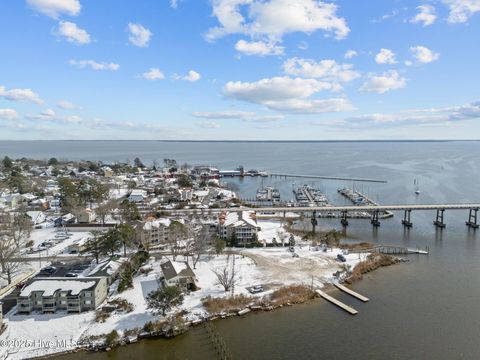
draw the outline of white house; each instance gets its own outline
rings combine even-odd
[[[252,242],[257,239],[258,228],[256,219],[255,212],[251,211],[244,211],[236,213],[238,212],[220,213],[219,218],[218,235],[224,239],[234,240],[236,244],[244,244]]]

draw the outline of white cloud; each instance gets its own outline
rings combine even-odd
[[[449,7],[449,15],[447,19],[449,23],[463,23],[467,21],[471,16],[480,11],[480,0],[443,0],[443,3]]]
[[[206,35],[207,40],[212,41],[230,34],[245,34],[256,38],[261,37],[266,37],[272,41],[280,41],[284,34],[292,32],[302,32],[310,34],[318,30],[323,30],[327,32],[333,32],[337,38],[345,38],[350,30],[347,25],[345,19],[337,16],[337,4],[313,0],[269,0],[265,1],[255,0],[212,0],[213,14],[221,25],[217,27],[210,28]]]
[[[438,60],[440,54],[436,53],[429,49],[423,46],[413,46],[415,47],[410,47],[410,51],[417,62],[420,63],[424,64],[432,62]]]
[[[160,80],[165,78],[165,77],[163,73],[160,69],[156,68],[150,68],[149,71],[142,74],[142,77],[148,80]]]
[[[314,60],[297,58],[292,58],[287,60],[283,64],[283,69],[286,74],[310,78],[321,78],[329,81],[348,82],[357,78],[361,75],[353,69],[353,65],[349,64],[339,64],[334,60],[323,60],[316,62]]]
[[[217,112],[196,112],[192,113],[193,116],[198,118],[223,120],[224,119],[236,119],[248,122],[274,122],[279,121],[284,119],[284,115],[259,115],[254,112],[240,111],[221,111]]]
[[[13,101],[19,101],[32,102],[40,105],[45,102],[39,97],[39,95],[34,92],[30,89],[19,89],[21,88],[7,90],[4,86],[0,86],[0,96],[8,100]]]
[[[321,91],[326,90],[336,91],[340,89],[339,85],[314,79],[292,78],[286,76],[282,77],[265,78],[255,82],[228,82],[224,87],[224,93],[227,97],[248,102],[262,105],[272,110],[299,113],[313,113],[337,111],[349,111],[353,108],[347,100],[341,98],[320,100],[310,99],[311,96]]]
[[[74,23],[66,21],[60,21],[58,29],[57,34],[65,38],[68,42],[75,43],[81,45],[91,43],[90,36],[86,30],[80,28]]]
[[[476,101],[465,105],[452,107],[408,110],[393,114],[377,113],[357,116],[344,119],[344,122],[357,124],[366,126],[373,125],[375,126],[380,124],[392,126],[408,124],[408,125],[444,123],[449,122],[455,122],[465,120],[480,119],[480,101]]]
[[[284,47],[279,46],[272,42],[256,41],[249,42],[242,39],[238,41],[235,45],[235,49],[239,52],[246,55],[256,55],[260,56],[273,55],[282,55],[284,52]]]
[[[177,8],[179,3],[182,0],[170,0],[170,7],[173,8]]]
[[[57,115],[57,113],[52,109],[48,108],[46,109],[40,113],[35,115],[27,115],[26,118],[32,120],[40,120],[56,122],[65,123],[78,123],[82,122],[82,118],[76,115],[64,116]]]
[[[71,102],[64,100],[62,100],[57,103],[57,107],[62,108],[60,109],[69,110],[77,109],[81,108]]]
[[[436,15],[435,8],[431,5],[421,5],[417,7],[418,13],[409,21],[412,23],[421,23],[424,25],[422,26],[427,26],[431,25],[435,22],[437,17]]]
[[[356,56],[358,56],[358,55],[357,51],[353,50],[347,50],[344,55],[345,60],[346,59],[350,59]]]
[[[13,120],[17,118],[19,116],[16,110],[8,108],[0,108],[0,119],[3,120]]]
[[[400,13],[399,9],[394,8],[391,12],[390,12],[383,15],[379,18],[377,18],[370,21],[373,23],[379,23],[394,17],[398,16]]]
[[[197,123],[198,126],[202,128],[211,129],[215,129],[220,128],[220,125],[218,123],[211,121],[204,121],[206,122],[201,122]]]
[[[199,73],[193,70],[190,70],[187,75],[183,76],[182,76],[175,74],[173,76],[174,79],[177,80],[183,80],[193,82],[200,80],[201,76]]]
[[[392,50],[388,49],[382,48],[379,53],[376,54],[375,58],[375,62],[379,64],[394,64],[396,63],[395,54]]]
[[[57,19],[60,15],[65,14],[71,16],[76,16],[80,13],[81,9],[81,5],[79,0],[27,0],[27,4],[32,8],[37,11],[52,18]]]
[[[68,64],[76,66],[80,68],[84,68],[89,67],[94,70],[103,70],[116,71],[119,69],[120,65],[115,63],[111,63],[101,62],[101,63],[91,60],[82,60],[78,61],[74,60],[70,60]]]
[[[367,81],[361,86],[360,90],[367,92],[375,92],[381,94],[393,90],[404,88],[406,85],[407,80],[401,76],[398,72],[394,70],[389,71],[379,75],[375,74],[369,74]]]
[[[129,37],[129,41],[134,45],[140,47],[148,47],[152,34],[152,32],[148,29],[141,25],[142,24],[129,23],[128,26],[128,30],[130,34]]]
[[[325,113],[340,112],[351,111],[355,109],[351,103],[347,99],[341,98],[330,98],[328,99],[290,99],[279,102],[273,102],[270,104],[270,108],[278,111],[283,111],[293,113],[308,114]]]

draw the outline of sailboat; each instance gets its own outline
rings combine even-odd
[[[420,194],[419,185],[419,183],[417,179],[414,179],[415,190],[415,194],[418,195]]]

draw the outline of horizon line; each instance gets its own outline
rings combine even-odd
[[[478,142],[480,139],[334,139],[326,140],[328,139],[320,140],[322,139],[314,140],[288,140],[284,139],[272,140],[257,140],[235,139],[216,140],[212,139],[201,140],[187,139],[20,139],[10,140],[0,139],[0,143],[3,142],[116,142],[114,141],[123,142],[136,142],[140,141],[149,142],[225,142],[237,142],[268,143],[295,143],[302,142],[306,143],[323,142]]]

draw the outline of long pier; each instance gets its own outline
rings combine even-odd
[[[310,175],[299,174],[279,173],[268,173],[268,176],[272,177],[289,178],[287,177],[301,178],[316,179],[329,180],[348,181],[361,182],[384,183],[388,183],[386,182],[388,181],[379,179],[359,178],[340,177],[332,176]]]
[[[339,289],[344,292],[360,300],[360,301],[367,302],[369,301],[369,298],[366,297],[341,284],[337,283],[333,284]]]
[[[317,289],[316,291],[321,297],[339,307],[352,315],[355,315],[359,312],[352,307],[343,303],[322,291]]]
[[[439,228],[445,228],[444,215],[445,210],[469,210],[468,219],[465,223],[469,228],[476,229],[480,226],[477,221],[477,214],[480,208],[480,203],[451,203],[449,204],[406,204],[384,205],[361,205],[357,206],[353,205],[341,206],[308,206],[303,207],[295,206],[245,207],[216,208],[204,209],[171,209],[165,210],[171,214],[211,214],[225,212],[234,212],[253,211],[262,213],[283,213],[285,218],[286,212],[295,213],[313,213],[312,218],[316,218],[316,211],[340,212],[342,215],[342,223],[345,227],[349,224],[346,220],[348,212],[366,211],[371,213],[371,224],[376,227],[380,226],[380,222],[379,213],[390,211],[404,211],[404,218],[401,223],[406,227],[412,227],[411,216],[412,210],[431,210],[436,211],[436,217],[432,224]]]

